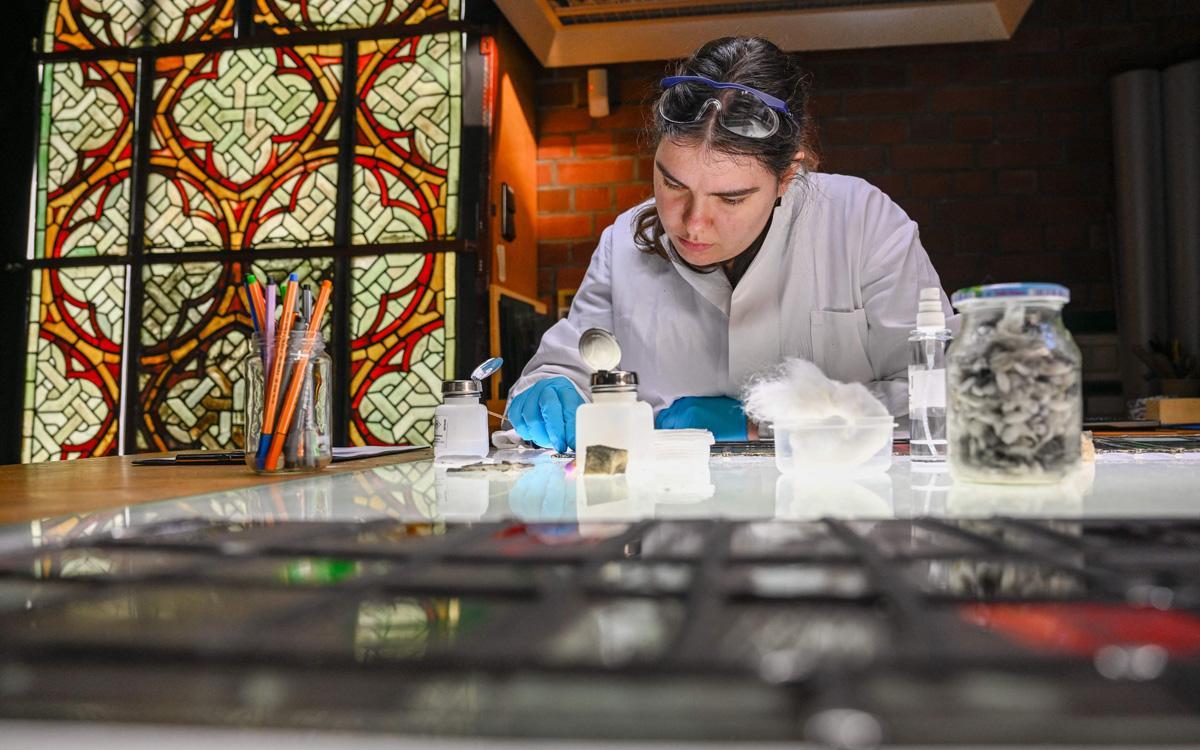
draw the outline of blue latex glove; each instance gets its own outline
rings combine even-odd
[[[655,425],[657,429],[683,429],[687,428],[706,429],[712,432],[716,440],[731,441],[747,441],[747,425],[741,402],[728,397],[697,397],[689,396],[678,399],[656,416]]]
[[[576,492],[574,483],[567,481],[565,474],[566,464],[547,461],[535,464],[533,468],[524,471],[509,492],[509,506],[514,515],[524,521],[539,524],[538,533],[553,535],[577,532],[576,519]],[[564,522],[570,522],[565,529],[559,527]]]
[[[508,410],[508,417],[519,436],[542,447],[564,452],[568,447],[575,449],[576,426],[575,411],[585,402],[569,379],[561,376],[539,381],[511,399]]]

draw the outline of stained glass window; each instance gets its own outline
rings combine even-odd
[[[299,31],[373,27],[388,24],[413,25],[436,19],[458,20],[460,16],[461,0],[256,0],[257,6],[255,20],[281,34]]]
[[[22,459],[27,462],[111,454],[117,447],[125,294],[125,268],[121,266],[85,266],[70,268],[36,270],[32,271],[31,320],[27,351]]]
[[[464,31],[446,31],[446,24],[461,20],[462,0],[49,0],[41,58],[41,118],[30,251],[30,315],[25,367],[22,458],[31,461],[113,454],[121,451],[243,447],[245,394],[242,372],[252,326],[241,290],[247,272],[279,281],[292,271],[314,287],[331,278],[346,303],[324,321],[349,408],[336,428],[353,444],[427,443],[442,379],[455,375],[456,285],[461,165]],[[380,30],[377,35],[341,36],[349,28]],[[289,32],[305,32],[304,45],[286,44]],[[436,33],[421,33],[426,20],[442,24]],[[252,17],[255,24],[243,28],[234,19]]]
[[[353,243],[411,242],[455,235],[456,229],[461,116],[460,109],[460,49],[450,34],[439,34],[399,41],[360,42],[356,156],[354,179]]]
[[[227,36],[232,32],[235,0],[51,0],[47,19],[44,49],[56,51],[135,47],[148,44],[205,40]]]
[[[430,254],[426,255],[387,255],[355,259],[352,273],[351,402],[350,440],[356,445],[422,443],[431,435],[433,411],[440,402],[441,381],[453,378],[455,314],[454,254]]]

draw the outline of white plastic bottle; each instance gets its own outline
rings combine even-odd
[[[586,471],[588,447],[597,445],[628,451],[627,474],[639,471],[652,465],[654,421],[651,405],[637,400],[637,373],[617,369],[621,354],[619,344],[610,332],[596,327],[582,332],[578,347],[582,358],[594,371],[589,380],[593,403],[580,405],[576,413],[576,464]]]
[[[941,302],[941,290],[935,286],[921,289],[917,319],[917,327],[909,337],[910,362],[908,368],[910,455],[912,461],[945,461],[947,454],[946,418],[946,346],[952,336],[946,326],[945,317]]]
[[[486,457],[489,452],[487,409],[480,401],[482,393],[481,384],[476,380],[452,380],[443,382],[443,404],[437,407],[434,416],[434,440],[433,445],[435,458],[450,456],[473,457]]]
[[[591,376],[592,403],[580,405],[576,413],[576,464],[586,468],[589,446],[600,445],[628,451],[627,473],[634,473],[644,468],[652,461],[653,439],[653,411],[649,404],[637,399],[637,373],[622,371],[598,371]]]

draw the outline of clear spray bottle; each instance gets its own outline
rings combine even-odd
[[[946,347],[952,336],[947,328],[941,301],[941,290],[937,287],[921,288],[917,319],[917,327],[908,338],[910,355],[908,374],[910,437],[910,457],[912,461],[945,461],[947,453],[946,422]]]

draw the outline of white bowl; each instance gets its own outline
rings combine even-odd
[[[837,471],[869,465],[885,471],[890,464],[894,424],[894,416],[863,417],[852,420],[837,418],[776,423],[774,427],[776,464],[781,472],[810,472]]]

